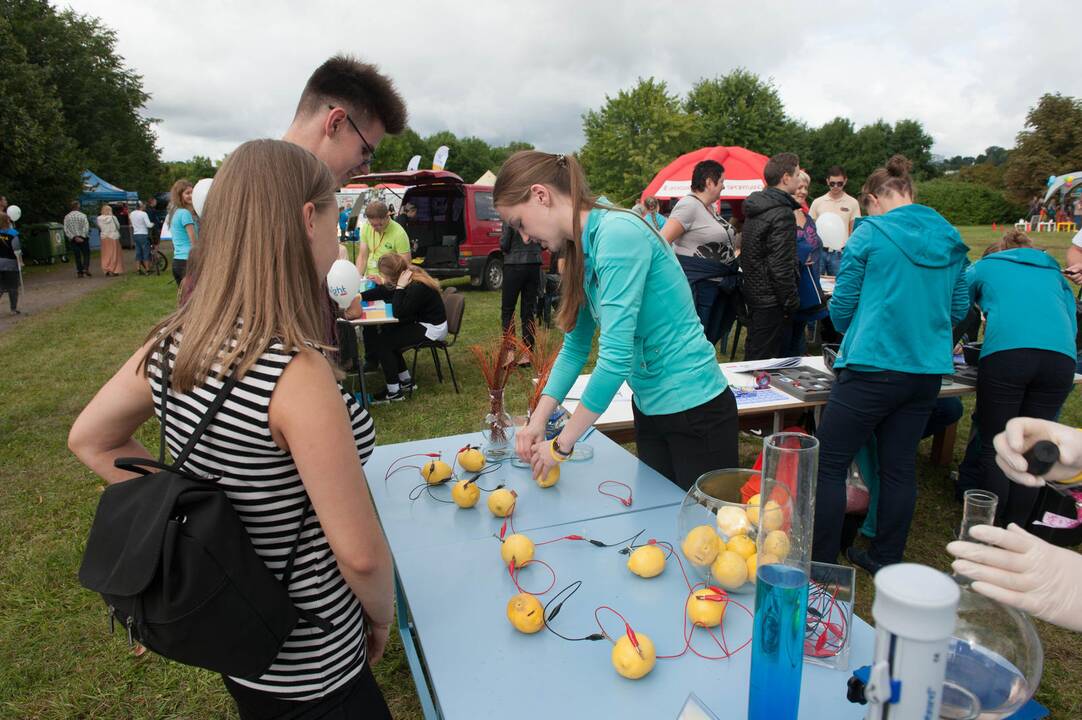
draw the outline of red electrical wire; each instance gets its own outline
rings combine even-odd
[[[516,589],[521,593],[537,596],[546,594],[552,590],[556,583],[556,575],[554,570],[548,563],[536,559],[532,559],[522,564],[522,568],[532,564],[539,564],[548,569],[552,576],[552,580],[550,584],[545,590],[537,592],[528,591],[521,586],[517,580],[515,564],[513,560],[508,563],[508,568],[509,574]],[[521,571],[521,568],[516,569]]]
[[[388,467],[384,479],[386,485],[389,477],[401,470],[411,468],[420,470],[421,466],[412,465],[402,466],[395,468],[395,464],[407,459],[417,457],[426,457],[440,459],[441,453],[415,453],[396,458]]]
[[[607,480],[600,483],[597,487],[597,491],[601,494],[617,500],[626,507],[631,507],[633,500],[633,492],[631,487],[625,483],[613,480]],[[621,486],[626,489],[628,494],[626,498],[606,491],[601,488],[609,484]]]

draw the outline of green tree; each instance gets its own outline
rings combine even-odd
[[[782,101],[772,80],[764,80],[746,69],[738,68],[723,76],[700,80],[687,95],[686,108],[695,120],[697,131],[696,144],[700,146],[738,146],[747,148],[769,156],[780,152],[792,150],[792,128]]]
[[[1000,166],[1005,164],[1009,157],[1010,150],[997,146],[990,146],[980,155],[975,160],[975,164],[988,163],[995,166]]]
[[[981,185],[998,190],[1003,190],[1005,169],[1003,165],[996,165],[990,162],[981,163],[962,167],[959,171],[957,176],[961,181]]]
[[[116,33],[97,18],[79,14],[69,9],[58,12],[45,0],[6,0],[0,11],[10,22],[15,35],[23,40],[28,62],[41,68],[55,91],[66,132],[82,150],[87,166],[107,180],[125,189],[145,193],[156,190],[160,175],[160,154],[153,129],[154,120],[141,115],[149,97],[143,89],[141,76],[127,67],[116,51]]]
[[[507,159],[516,152],[527,150],[534,150],[535,146],[530,143],[519,141],[513,141],[505,146],[500,146],[492,148],[492,156],[493,166],[491,169],[494,173],[498,174],[500,168]]]
[[[641,78],[632,90],[622,90],[614,97],[606,96],[605,104],[599,109],[586,112],[582,118],[586,141],[581,150],[581,159],[592,188],[607,195],[613,202],[631,205],[662,166],[696,146],[695,120],[685,112],[678,97],[669,93],[665,82]]]
[[[1007,159],[1004,180],[1008,194],[1016,201],[1025,201],[1034,194],[1043,193],[1048,177],[1082,168],[1082,101],[1058,94],[1044,94],[1035,106],[1027,114],[1024,129],[1016,136],[1016,146]]]
[[[224,160],[215,163],[209,157],[197,155],[186,161],[170,161],[162,163],[162,168],[158,185],[163,190],[169,190],[175,181],[183,178],[193,183],[203,178],[214,177],[218,168]]]
[[[81,187],[82,158],[74,141],[66,134],[60,104],[45,72],[37,66],[28,62],[25,49],[19,42],[8,20],[0,14],[0,94],[5,104],[0,116],[0,193],[24,210],[23,223],[58,219],[66,212],[68,203],[77,197]]]
[[[421,167],[430,167],[432,158],[426,143],[413,129],[408,128],[398,135],[385,137],[378,147],[372,168],[372,172],[391,172],[402,171],[406,169],[411,158],[415,155],[421,155],[422,159]]]

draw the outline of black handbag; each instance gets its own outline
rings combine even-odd
[[[308,500],[280,582],[258,555],[230,500],[212,478],[202,478],[181,467],[236,384],[235,375],[228,378],[172,466],[164,463],[169,371],[167,340],[161,352],[161,451],[158,461],[142,458],[117,458],[115,466],[143,476],[108,486],[101,496],[79,572],[80,584],[101,594],[107,606],[111,631],[117,621],[127,630],[129,645],[136,640],[164,657],[231,676],[253,679],[265,673],[301,617],[329,633],[333,625],[294,606],[287,590],[305,522],[312,509]]]

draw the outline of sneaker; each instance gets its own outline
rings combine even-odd
[[[372,397],[372,404],[386,404],[392,402],[399,402],[405,400],[405,395],[401,388],[398,391],[390,392],[386,389]]]
[[[877,572],[884,566],[873,559],[868,551],[860,548],[851,547],[846,550],[846,557],[850,563],[864,570],[874,577]]]
[[[400,380],[400,388],[402,393],[411,393],[417,390],[417,386],[416,382],[412,379],[405,381]]]

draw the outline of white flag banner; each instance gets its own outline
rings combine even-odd
[[[443,170],[446,166],[449,153],[449,148],[442,144],[436,151],[433,159],[432,170]]]
[[[407,166],[406,171],[415,171],[419,169],[421,159],[421,155],[414,155],[410,160]]]

